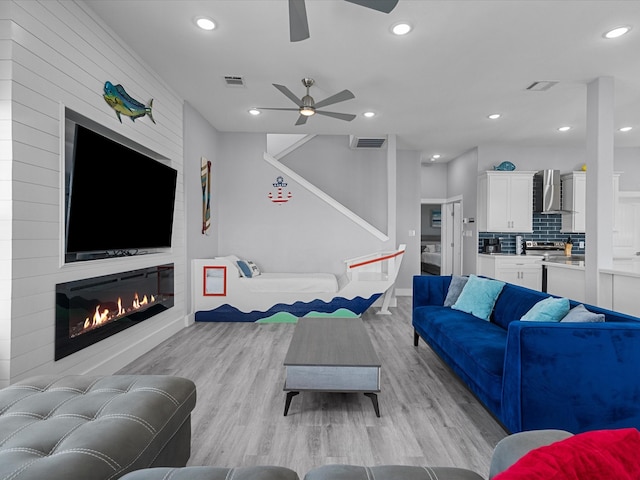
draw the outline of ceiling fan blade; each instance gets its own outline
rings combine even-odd
[[[295,124],[297,126],[306,124],[307,120],[309,117],[304,115],[300,115],[298,119]]]
[[[351,99],[355,98],[355,96],[350,90],[344,90],[319,102],[315,103],[314,107],[319,108]]]
[[[285,86],[276,84],[272,84],[276,88],[295,103],[295,104],[299,106],[303,106],[302,100],[297,97],[294,93]]]
[[[289,0],[289,12],[290,34],[290,42],[297,42],[309,38],[309,30],[305,4],[305,0]]]
[[[369,8],[385,13],[390,13],[394,9],[398,2],[398,0],[345,0],[345,1],[365,7]]]
[[[351,121],[356,118],[356,115],[352,114],[348,114],[332,112],[322,111],[316,110],[315,114],[318,114],[328,116],[333,118],[340,119],[346,121]]]
[[[256,107],[256,109],[261,110],[270,110],[289,111],[299,111],[299,108],[279,108],[261,107]]]

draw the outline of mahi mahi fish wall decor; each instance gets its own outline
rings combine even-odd
[[[118,118],[122,124],[121,114],[130,117],[133,122],[137,118],[147,115],[155,125],[155,122],[152,113],[153,99],[149,100],[149,105],[147,106],[131,97],[120,84],[114,86],[111,82],[107,81],[104,86],[104,92],[103,96],[105,100],[115,111]]]

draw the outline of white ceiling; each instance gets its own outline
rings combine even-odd
[[[586,84],[602,75],[615,78],[615,127],[634,126],[632,132],[615,134],[615,146],[640,146],[640,1],[504,0],[401,0],[389,15],[340,0],[306,0],[311,39],[295,43],[289,41],[287,0],[110,0],[87,0],[87,4],[170,86],[221,132],[305,133],[374,136],[396,133],[399,148],[420,151],[425,158],[440,152],[445,162],[476,146],[489,143],[552,146],[583,146],[585,142]],[[330,111],[359,114],[352,122],[315,115],[303,126],[294,126],[298,112],[267,111],[254,118],[246,112],[252,107],[296,107],[272,83],[284,84],[298,96],[304,95],[303,76],[317,80],[310,93],[317,102],[346,88],[352,91],[356,98],[324,108]],[[634,27],[629,34],[613,41],[602,38],[604,31],[622,24]],[[403,37],[390,35],[390,25],[402,20],[411,22],[415,30]],[[210,16],[219,26],[211,32],[202,31],[194,25],[195,17]],[[559,81],[546,93],[525,90],[533,81]],[[223,80],[224,75],[244,76],[246,88],[229,88]],[[496,111],[504,116],[493,122],[485,117]],[[370,109],[378,114],[370,120],[360,114]],[[567,133],[556,131],[561,124],[574,127]]]

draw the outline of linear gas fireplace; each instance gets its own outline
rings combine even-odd
[[[174,268],[173,263],[135,270],[64,283],[56,285],[56,322],[55,361],[65,357],[139,323],[174,306]]]

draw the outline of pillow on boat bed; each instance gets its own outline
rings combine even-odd
[[[260,275],[261,273],[259,269],[255,263],[251,261],[239,260],[236,262],[240,270],[242,277],[248,278],[252,278]]]

